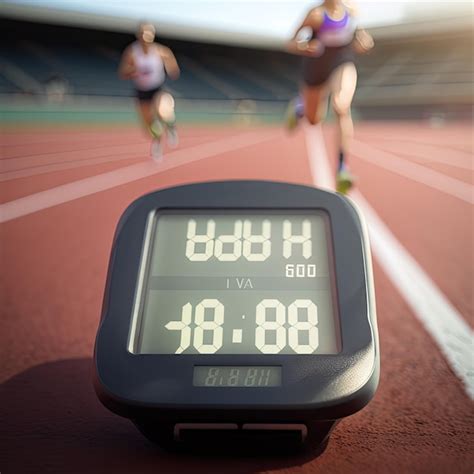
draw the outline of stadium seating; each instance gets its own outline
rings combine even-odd
[[[366,106],[398,104],[402,101],[412,104],[429,102],[464,101],[472,103],[472,79],[473,75],[472,50],[468,35],[462,42],[458,32],[442,37],[406,38],[402,41],[379,40],[374,53],[359,59],[359,87],[356,98],[356,105]],[[120,81],[116,74],[121,51],[130,38],[122,35],[121,40],[107,44],[104,31],[97,42],[97,37],[77,44],[42,38],[40,34],[11,43],[4,43],[0,48],[0,96],[12,94],[45,94],[51,80],[62,80],[67,94],[80,96],[128,97],[133,95],[132,85],[126,81]],[[176,54],[182,70],[180,80],[167,84],[176,97],[194,100],[244,100],[285,102],[297,92],[299,73],[299,62],[297,58],[281,52],[167,41]]]

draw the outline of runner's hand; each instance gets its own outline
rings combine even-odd
[[[324,46],[320,41],[316,39],[312,39],[307,43],[307,47],[306,50],[310,55],[315,56],[319,56],[324,50]]]
[[[357,53],[362,54],[369,52],[374,46],[374,41],[371,35],[364,30],[358,30],[356,33],[355,38],[353,42],[353,47]]]
[[[296,50],[295,52],[301,55],[312,57],[316,57],[321,55],[324,50],[324,45],[320,41],[316,39],[311,40],[302,42],[296,42]]]

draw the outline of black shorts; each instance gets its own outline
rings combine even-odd
[[[303,80],[306,85],[311,86],[320,86],[327,82],[334,70],[341,65],[347,63],[355,63],[355,54],[350,45],[339,47],[326,47],[322,55],[318,57],[303,57]]]
[[[148,90],[143,90],[135,89],[136,96],[140,102],[148,102],[152,101],[156,94],[160,93],[162,91],[162,87],[161,86]]]

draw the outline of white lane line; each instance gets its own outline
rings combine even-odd
[[[397,240],[360,193],[356,192],[353,197],[366,217],[370,233],[371,245],[374,254],[385,272],[439,348],[455,374],[463,382],[466,392],[470,398],[474,399],[474,333],[461,315],[447,299],[441,291],[404,247]],[[317,130],[316,135],[321,142],[317,155],[310,155],[315,148],[308,148],[310,162],[317,164],[316,168],[311,167],[313,173],[312,177],[315,185],[320,186],[328,185],[323,180],[329,166],[324,144],[322,133]],[[321,176],[317,173],[322,170]],[[320,164],[324,160],[326,164]]]
[[[412,158],[423,163],[438,163],[464,170],[472,171],[473,167],[472,154],[464,151],[449,149],[440,146],[414,143],[398,140],[377,140],[374,144],[374,139],[371,142],[375,148],[391,153],[397,153],[397,146],[399,153],[406,157]]]
[[[448,300],[436,285],[403,246],[397,240],[360,193],[356,192],[353,197],[366,217],[370,232],[372,249],[379,263],[423,325],[438,346],[456,375],[461,379],[469,396],[474,399],[474,334],[469,325],[458,311]]]
[[[62,165],[66,163],[79,163],[92,159],[98,159],[106,157],[110,158],[117,155],[126,154],[138,156],[145,154],[149,149],[149,145],[145,142],[140,143],[113,145],[106,145],[88,148],[89,149],[80,149],[65,151],[56,151],[52,153],[45,153],[20,157],[10,158],[2,160],[0,164],[0,178],[7,173],[24,172],[30,170],[35,171],[42,168],[47,169],[48,166],[53,166]]]
[[[136,164],[105,173],[79,180],[14,200],[0,205],[0,223],[2,223],[76,199],[106,190],[163,172],[182,165],[243,148],[266,141],[271,140],[275,137],[275,132],[252,132],[229,138],[226,138],[179,150],[166,154],[162,162],[157,163],[150,159],[146,162]]]
[[[106,146],[100,148],[106,149],[106,153],[102,155],[94,153],[95,157],[83,158],[84,154],[88,154],[91,149],[87,149],[81,150],[79,154],[80,158],[69,160],[64,159],[67,155],[63,154],[60,162],[40,165],[12,171],[0,172],[0,182],[50,173],[54,172],[91,166],[107,163],[118,163],[125,160],[149,160],[148,152],[150,147],[149,143],[140,143],[135,145],[135,148],[128,149],[123,147],[114,152],[114,148]],[[0,170],[4,169],[0,159]],[[61,152],[54,153],[61,155]]]
[[[329,161],[327,156],[321,124],[315,125],[310,125],[305,122],[304,125],[304,131],[306,146],[308,154],[309,163],[314,182],[319,188],[327,190],[334,191],[335,187],[335,180],[330,168]],[[317,177],[317,183],[313,178]]]
[[[124,153],[114,153],[113,155],[107,154],[105,157],[81,159],[59,163],[39,166],[10,172],[0,173],[0,182],[10,181],[16,179],[34,176],[60,171],[79,168],[107,163],[117,163],[125,160],[140,159],[144,160],[147,152],[131,154],[127,152]],[[150,148],[148,147],[144,147],[143,150]]]
[[[94,165],[117,162],[124,160],[139,159],[148,160],[149,143],[143,141],[129,145],[104,145],[92,148],[86,148],[78,150],[58,151],[51,154],[42,154],[11,158],[0,160],[0,182],[39,175],[53,172],[84,167]],[[18,168],[10,165],[26,158],[29,162],[23,162],[24,167]],[[87,155],[86,159],[83,155]]]
[[[370,163],[407,178],[425,185],[472,204],[474,203],[474,187],[469,184],[454,178],[445,175],[421,165],[399,158],[398,156],[371,146],[354,139],[351,152],[354,156]]]

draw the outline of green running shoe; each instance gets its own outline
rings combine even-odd
[[[286,114],[286,127],[289,131],[293,131],[297,126],[299,121],[299,118],[296,112],[296,99],[292,99],[289,103],[287,107]]]
[[[153,138],[158,139],[160,139],[162,134],[163,134],[163,127],[160,121],[156,120],[149,126],[149,130]]]
[[[338,172],[336,176],[336,191],[344,195],[348,193],[348,191],[352,188],[354,184],[355,178],[348,170],[344,169]]]

